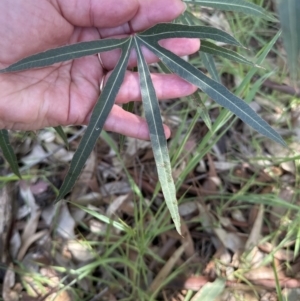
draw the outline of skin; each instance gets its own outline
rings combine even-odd
[[[4,68],[17,61],[29,55],[52,48],[73,43],[111,37],[123,37],[146,29],[158,23],[171,21],[183,12],[185,8],[183,3],[179,0],[38,0],[13,0],[1,0],[0,5],[0,69]],[[88,123],[92,110],[99,95],[101,81],[106,81],[119,58],[120,51],[114,50],[100,55],[100,61],[97,55],[87,57],[40,69],[0,75],[0,129],[29,130],[35,130],[50,126],[67,125],[80,125]],[[115,104],[105,124],[106,130],[141,139],[149,139],[148,127],[144,119],[140,117],[125,111]],[[160,75],[156,74],[152,76],[158,99],[162,100],[185,96],[194,92],[196,88],[175,75]],[[138,74],[127,70],[125,78],[116,100],[116,104],[122,104],[131,101],[141,101],[139,86]],[[193,53],[199,49],[200,41],[196,39],[169,39],[160,42],[162,46],[181,56]],[[156,57],[144,48],[144,54],[148,63],[157,61]],[[134,52],[130,53],[129,67],[136,66],[136,56]],[[170,129],[165,125],[166,138],[170,136]]]

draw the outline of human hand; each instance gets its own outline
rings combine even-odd
[[[144,30],[158,23],[171,21],[184,11],[184,4],[179,0],[93,0],[89,1],[81,0],[29,0],[25,2],[21,0],[1,0],[0,5],[0,69],[4,68],[13,63],[29,55],[63,45],[92,40],[126,35]],[[100,92],[99,85],[109,74],[116,64],[119,56],[118,50],[101,54],[101,63],[97,55],[78,59],[40,69],[0,75],[0,129],[34,130],[50,126],[87,124]],[[125,111],[115,104],[104,126],[106,130],[141,139],[149,139],[148,128],[145,119]],[[194,92],[196,88],[175,75],[154,74],[152,77],[158,99],[167,99],[185,96]],[[122,104],[131,101],[141,101],[138,73],[127,71],[122,85],[116,99],[116,104]],[[198,39],[170,39],[161,41],[161,45],[181,56],[191,54],[198,50],[200,44]],[[150,52],[145,49],[144,54],[148,63],[157,61],[156,57]],[[132,53],[129,62],[131,67],[136,64],[135,53]],[[169,127],[165,126],[165,133],[168,138],[170,134]]]

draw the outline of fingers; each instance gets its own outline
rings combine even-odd
[[[98,27],[111,28],[119,26],[121,31],[120,34],[129,33],[130,27],[125,23],[130,21],[131,27],[134,31],[140,31],[145,29],[158,23],[171,21],[181,14],[184,10],[185,6],[181,0],[107,0],[57,0],[54,5],[56,4],[64,17],[73,25],[87,27]],[[108,30],[106,37],[111,34]]]
[[[109,28],[111,26],[104,26],[108,27],[100,30],[100,33],[103,38],[115,35],[119,35],[133,33],[130,31],[138,32],[142,31],[159,23],[165,22],[169,22],[173,20],[179,16],[185,9],[185,5],[182,1],[178,0],[139,0],[139,7],[137,12],[134,16],[129,22],[129,24],[123,24],[120,26],[114,26],[114,28]],[[118,1],[114,1],[115,4]]]
[[[136,32],[144,30],[158,23],[166,22],[170,22],[176,18],[182,13],[183,13],[186,7],[184,3],[180,0],[140,0],[140,5],[138,13],[134,17],[131,21],[131,25],[132,29]]]
[[[161,40],[159,43],[161,46],[171,51],[179,56],[189,55],[194,53],[199,50],[200,46],[200,40],[198,39],[176,38],[172,38],[174,39],[169,39]],[[104,52],[100,54],[101,60],[104,68],[108,70],[112,70],[117,63],[119,59],[121,54],[121,50],[112,50],[114,51]],[[145,58],[148,64],[153,63],[158,61],[158,59],[151,51],[144,47],[142,47],[142,51]],[[128,67],[132,68],[137,65],[137,59],[135,51],[132,51],[130,55],[129,60]]]
[[[146,121],[142,118],[124,110],[120,107],[115,104],[112,110],[105,123],[104,129],[108,131],[119,133],[123,135],[139,139],[146,140],[150,139],[148,127]],[[164,124],[164,129],[165,135],[167,139],[169,138],[171,133],[169,128]]]
[[[158,99],[163,100],[177,98],[186,96],[194,93],[198,88],[182,79],[178,76],[174,74],[151,74],[152,81],[155,89],[156,93]],[[141,101],[141,94],[139,80],[139,76],[137,72],[133,72],[127,71],[122,85],[116,98],[116,103],[120,104],[129,102],[130,101]]]
[[[72,33],[73,27],[58,13],[56,8],[47,1],[37,1],[31,0],[27,1],[17,0],[12,1],[6,0],[2,0],[0,3],[0,50],[0,68],[5,67],[29,55],[65,44]]]

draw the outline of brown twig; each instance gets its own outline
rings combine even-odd
[[[295,91],[297,90],[290,86],[277,83],[268,79],[266,79],[262,84],[263,86],[271,89],[274,90],[290,95],[298,97],[300,97],[300,91]]]
[[[182,289],[197,291],[207,283],[211,281],[207,277],[201,276],[194,276],[184,279],[177,279],[172,282],[167,286],[171,288]],[[259,279],[250,281],[255,285],[267,289],[275,289],[277,285],[275,279]],[[279,281],[281,287],[290,288],[300,288],[300,279],[295,279],[286,277],[284,278],[280,278]],[[236,288],[243,284],[239,281],[226,281],[226,287]]]

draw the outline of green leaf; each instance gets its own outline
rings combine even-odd
[[[226,284],[224,279],[218,278],[213,282],[211,284],[210,282],[206,283],[200,290],[193,299],[193,300],[198,301],[213,301],[224,291]]]
[[[300,13],[300,0],[277,0],[277,8],[282,28],[284,45],[287,52],[289,67],[293,80],[296,80],[299,74],[299,65],[300,43],[300,17],[299,19]]]
[[[239,54],[234,51],[227,49],[223,47],[218,46],[208,41],[201,41],[201,46],[200,53],[203,52],[208,53],[213,55],[217,55],[236,62],[254,66],[254,64],[248,60],[243,56]]]
[[[232,112],[222,109],[219,115],[214,122],[212,126],[212,130],[207,133],[202,139],[195,151],[196,155],[189,160],[186,167],[181,173],[177,180],[176,186],[180,187],[188,175],[199,163],[199,162],[203,157],[217,142],[233,125],[236,118],[232,118]],[[271,40],[270,42],[264,45],[257,55],[255,62],[256,65],[261,65],[277,41],[280,35],[279,31]],[[254,75],[257,71],[257,67],[252,67],[244,77],[243,81],[239,85],[236,90],[236,94],[243,94],[247,89]],[[247,93],[245,99],[248,103],[252,101],[251,93]],[[257,87],[254,89],[257,90]]]
[[[138,68],[140,80],[141,92],[145,114],[150,133],[150,137],[157,169],[159,179],[166,202],[168,208],[178,233],[181,234],[180,223],[180,218],[178,209],[178,205],[176,197],[176,190],[172,176],[171,165],[165,136],[158,102],[148,67],[141,51],[139,37],[134,37],[135,45],[138,61]]]
[[[0,71],[1,73],[46,66],[56,63],[121,47],[122,55],[103,90],[94,109],[89,126],[71,163],[70,169],[59,193],[58,200],[64,197],[71,189],[79,175],[98,138],[107,117],[110,112],[125,75],[126,68],[133,39],[137,42],[136,49],[139,53],[139,70],[141,78],[144,78],[144,95],[143,99],[146,104],[153,106],[152,111],[146,108],[150,125],[152,117],[153,126],[150,130],[153,147],[161,153],[155,154],[159,159],[158,174],[163,173],[162,187],[165,195],[167,190],[168,198],[174,194],[173,204],[169,202],[171,215],[179,232],[179,218],[176,200],[176,193],[172,189],[171,167],[169,165],[169,158],[166,163],[164,159],[168,158],[168,151],[164,149],[163,130],[158,128],[159,110],[153,109],[158,106],[154,89],[149,76],[149,71],[141,55],[140,46],[144,45],[157,55],[168,68],[186,80],[196,85],[221,105],[229,109],[243,120],[261,133],[284,145],[282,138],[245,103],[217,82],[207,77],[201,72],[185,61],[158,45],[158,40],[166,38],[179,37],[210,39],[236,45],[240,45],[233,37],[222,31],[213,28],[200,26],[190,26],[175,24],[159,24],[143,33],[129,38],[116,40],[112,39],[81,43],[47,51],[24,59]],[[222,125],[220,121],[218,126],[213,125],[212,132]],[[164,186],[166,180],[169,188]],[[223,114],[226,118],[231,114]]]
[[[202,52],[200,52],[200,56],[205,67],[211,76],[213,80],[217,81],[215,82],[220,82],[220,80],[214,61],[212,55]]]
[[[220,105],[228,109],[236,115],[247,124],[263,135],[285,146],[285,142],[277,132],[266,122],[256,114],[250,106],[229,91],[227,88],[206,76],[199,70],[184,60],[175,55],[171,52],[162,47],[157,44],[150,44],[148,40],[142,40],[144,45],[151,50],[154,54],[158,56],[167,67],[184,79],[198,87]]]
[[[113,106],[117,94],[123,81],[128,61],[132,43],[132,39],[129,39],[125,44],[121,46],[122,54],[119,61],[108,80],[103,90],[93,111],[89,124],[77,150],[75,153],[71,163],[70,168],[57,197],[57,201],[63,198],[72,188],[80,173],[83,168],[85,163],[93,149],[100,134],[106,120]]]
[[[122,223],[115,221],[107,216],[97,212],[95,210],[89,209],[84,206],[80,205],[76,203],[70,203],[74,206],[80,209],[85,212],[94,217],[100,221],[106,223],[104,224],[110,225],[117,229],[121,231],[125,231],[128,230],[128,227],[126,227],[125,223]]]
[[[100,52],[111,50],[116,48],[120,48],[129,39],[113,39],[99,40],[79,43],[48,50],[25,58],[15,63],[4,69],[0,69],[0,73],[12,72],[21,71],[34,68],[39,68],[52,65],[61,62],[71,60],[82,57],[99,53]]]
[[[16,156],[12,147],[9,140],[9,135],[7,130],[5,129],[1,130],[0,131],[0,146],[2,150],[5,159],[6,159],[10,166],[13,172],[21,179],[21,176],[19,170]]]
[[[216,41],[234,45],[241,46],[241,44],[233,37],[227,33],[223,31],[216,28],[205,26],[193,26],[180,24],[168,23],[161,23],[139,34],[140,38],[146,39],[152,42],[168,38],[178,38],[182,37],[187,38],[194,38],[215,40]]]
[[[64,132],[62,127],[60,126],[56,126],[58,127],[54,127],[55,130],[62,139],[65,144],[67,148],[68,150],[69,148],[69,144],[66,134]]]
[[[266,17],[267,13],[263,8],[248,1],[242,0],[184,0],[184,2],[202,5],[203,6],[215,8],[221,10],[240,12],[243,13],[259,17]],[[291,0],[284,0],[284,2],[289,1]]]

